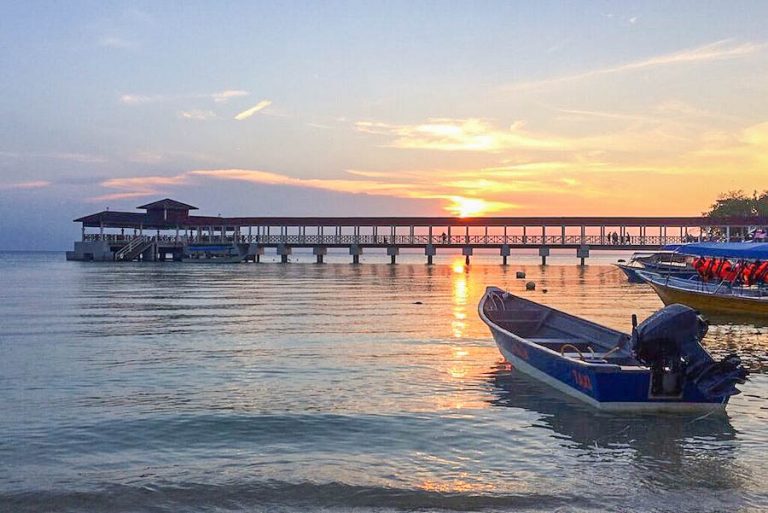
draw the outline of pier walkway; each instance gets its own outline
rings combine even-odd
[[[229,217],[191,216],[189,211],[197,208],[169,199],[141,206],[147,213],[105,211],[76,219],[82,226],[82,237],[67,256],[70,260],[171,260],[216,261],[258,260],[267,251],[272,251],[286,263],[294,248],[311,248],[319,263],[331,248],[347,248],[353,264],[358,262],[365,249],[378,249],[386,252],[394,264],[401,249],[422,249],[429,265],[439,250],[460,250],[468,262],[475,250],[497,250],[505,265],[515,249],[537,249],[544,265],[551,249],[571,249],[582,264],[592,251],[609,250],[657,250],[665,245],[697,241],[717,235],[725,240],[742,240],[751,227],[768,225],[768,218],[731,218],[714,221],[700,217],[485,217],[469,218],[447,217]]]

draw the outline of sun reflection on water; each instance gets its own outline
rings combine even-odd
[[[460,259],[452,263],[452,268],[454,272],[452,276],[452,285],[453,311],[452,330],[454,338],[463,338],[467,325],[466,320],[467,316],[466,309],[469,293],[469,289],[464,266]]]

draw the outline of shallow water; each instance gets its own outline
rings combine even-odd
[[[476,257],[467,269],[458,257],[441,256],[436,266],[426,267],[421,255],[401,255],[398,266],[385,265],[386,256],[366,255],[363,263],[222,265],[76,263],[63,261],[63,254],[0,253],[0,412],[0,511],[400,511],[404,510],[577,511],[758,511],[768,509],[768,326],[713,324],[705,344],[717,357],[737,350],[753,372],[724,415],[616,415],[596,412],[520,374],[505,365],[475,309],[486,285],[496,285],[627,332],[632,312],[642,319],[662,305],[649,287],[630,284],[607,264],[616,254],[592,258],[588,267],[578,268],[573,257],[552,257],[550,266],[539,267],[534,256],[519,257],[505,269],[497,257]],[[537,291],[523,292],[526,280],[537,282]],[[517,270],[526,270],[527,280],[514,279]],[[350,256],[337,255],[328,260],[345,263]],[[296,255],[294,259],[310,262],[312,255]]]

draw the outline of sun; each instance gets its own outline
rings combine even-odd
[[[457,196],[451,198],[453,203],[445,208],[459,217],[471,217],[481,215],[487,212],[490,206],[488,202],[479,198],[469,198]]]

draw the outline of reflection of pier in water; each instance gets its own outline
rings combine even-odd
[[[258,261],[267,249],[274,252],[286,263],[294,248],[310,248],[320,264],[330,249],[340,248],[348,251],[353,263],[358,263],[365,249],[384,250],[394,264],[402,249],[422,249],[429,265],[439,250],[460,250],[467,263],[476,250],[498,250],[504,265],[514,249],[537,249],[544,265],[552,249],[572,249],[583,265],[591,250],[651,250],[670,244],[700,240],[709,230],[716,229],[730,239],[732,233],[744,234],[749,226],[768,224],[768,218],[731,218],[714,221],[700,217],[336,217],[247,217],[195,216],[188,213],[198,208],[170,199],[139,206],[145,213],[104,211],[76,219],[81,225],[82,238],[67,255],[70,260],[181,260],[184,255],[194,251],[199,261],[209,245],[212,261],[217,258],[223,244],[246,260]]]

